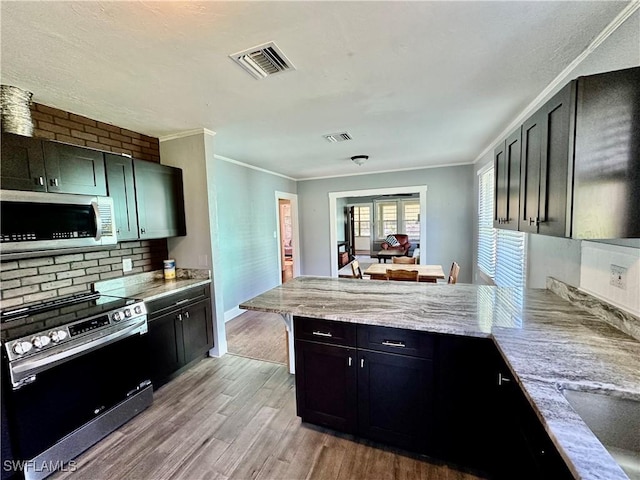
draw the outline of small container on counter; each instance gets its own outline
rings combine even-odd
[[[175,260],[173,259],[163,260],[164,268],[164,279],[167,280],[175,279],[176,277]]]

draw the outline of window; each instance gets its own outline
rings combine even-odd
[[[402,203],[403,233],[409,234],[409,238],[420,238],[420,201],[403,201]]]
[[[377,227],[378,239],[384,239],[388,235],[398,233],[398,204],[395,202],[377,202],[377,213],[378,211],[377,221],[378,229]]]
[[[418,199],[412,199],[410,200],[401,200],[379,201],[375,202],[377,215],[376,222],[376,231],[377,239],[381,240],[392,234],[400,233],[408,235],[410,239],[420,239],[420,203]]]
[[[489,277],[493,279],[494,275],[495,244],[495,230],[493,226],[494,196],[493,192],[494,184],[494,169],[490,168],[479,175],[478,232],[478,249],[477,256],[478,266],[481,271]]]
[[[479,174],[478,239],[478,268],[498,286],[505,287],[516,287],[525,288],[525,251],[525,234],[520,232],[493,228],[494,184],[494,168],[490,167]],[[521,294],[513,299],[517,303],[522,303]]]
[[[367,204],[366,206],[354,206],[354,216],[355,232],[355,236],[370,236],[371,220],[371,209]]]

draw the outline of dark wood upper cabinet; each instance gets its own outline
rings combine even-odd
[[[3,189],[94,195],[106,195],[107,193],[103,152],[57,142],[46,141],[36,138],[4,133],[2,134],[1,183]]]
[[[139,235],[136,205],[133,166],[133,162],[131,158],[105,153],[105,163],[108,194],[113,199],[118,241],[131,240],[137,239]]]
[[[140,160],[133,160],[136,194],[136,202],[138,210],[139,238],[143,239],[162,238],[186,235],[182,171],[181,169]]]
[[[42,140],[37,138],[29,137],[7,133],[2,133],[0,168],[0,184],[2,189],[36,191],[46,192],[46,182]]]
[[[581,77],[570,82],[522,124],[521,173],[519,198],[515,198],[512,179],[518,162],[515,138],[509,138],[494,150],[495,186],[494,227],[533,233],[582,239],[640,238],[640,66],[628,69]],[[511,211],[519,200],[518,221],[511,223]]]
[[[495,197],[494,206],[494,227],[503,229],[518,230],[520,187],[521,147],[521,128],[517,128],[505,141],[503,145],[498,146],[494,152]]]
[[[107,193],[104,160],[104,152],[56,142],[44,142],[44,157],[48,191],[54,193],[65,193],[95,195],[105,196]]]
[[[520,209],[519,230],[524,232],[539,233],[556,236],[568,236],[567,225],[568,176],[570,168],[571,144],[575,106],[575,82],[571,82],[560,91],[524,123],[522,129],[522,159],[520,189]]]
[[[574,163],[572,237],[581,239],[640,238],[640,67],[627,69],[579,78],[577,92],[575,158]]]

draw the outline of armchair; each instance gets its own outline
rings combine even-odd
[[[384,250],[389,250],[398,251],[404,253],[402,254],[406,256],[411,246],[408,235],[404,234],[393,234],[395,235],[390,235],[382,242],[381,247]],[[393,240],[389,237],[394,237],[397,241],[399,245],[393,246],[388,242]]]

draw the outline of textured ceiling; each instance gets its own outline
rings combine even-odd
[[[305,178],[472,162],[526,106],[587,47],[629,2],[604,1],[540,2],[241,2],[1,2],[1,82],[33,91],[35,101],[157,137],[200,128],[216,131],[215,154],[297,178]],[[297,70],[256,81],[230,59],[227,55],[274,40]],[[354,140],[333,144],[326,142],[322,134],[348,131]],[[367,154],[370,159],[361,168],[349,161],[350,155]]]

